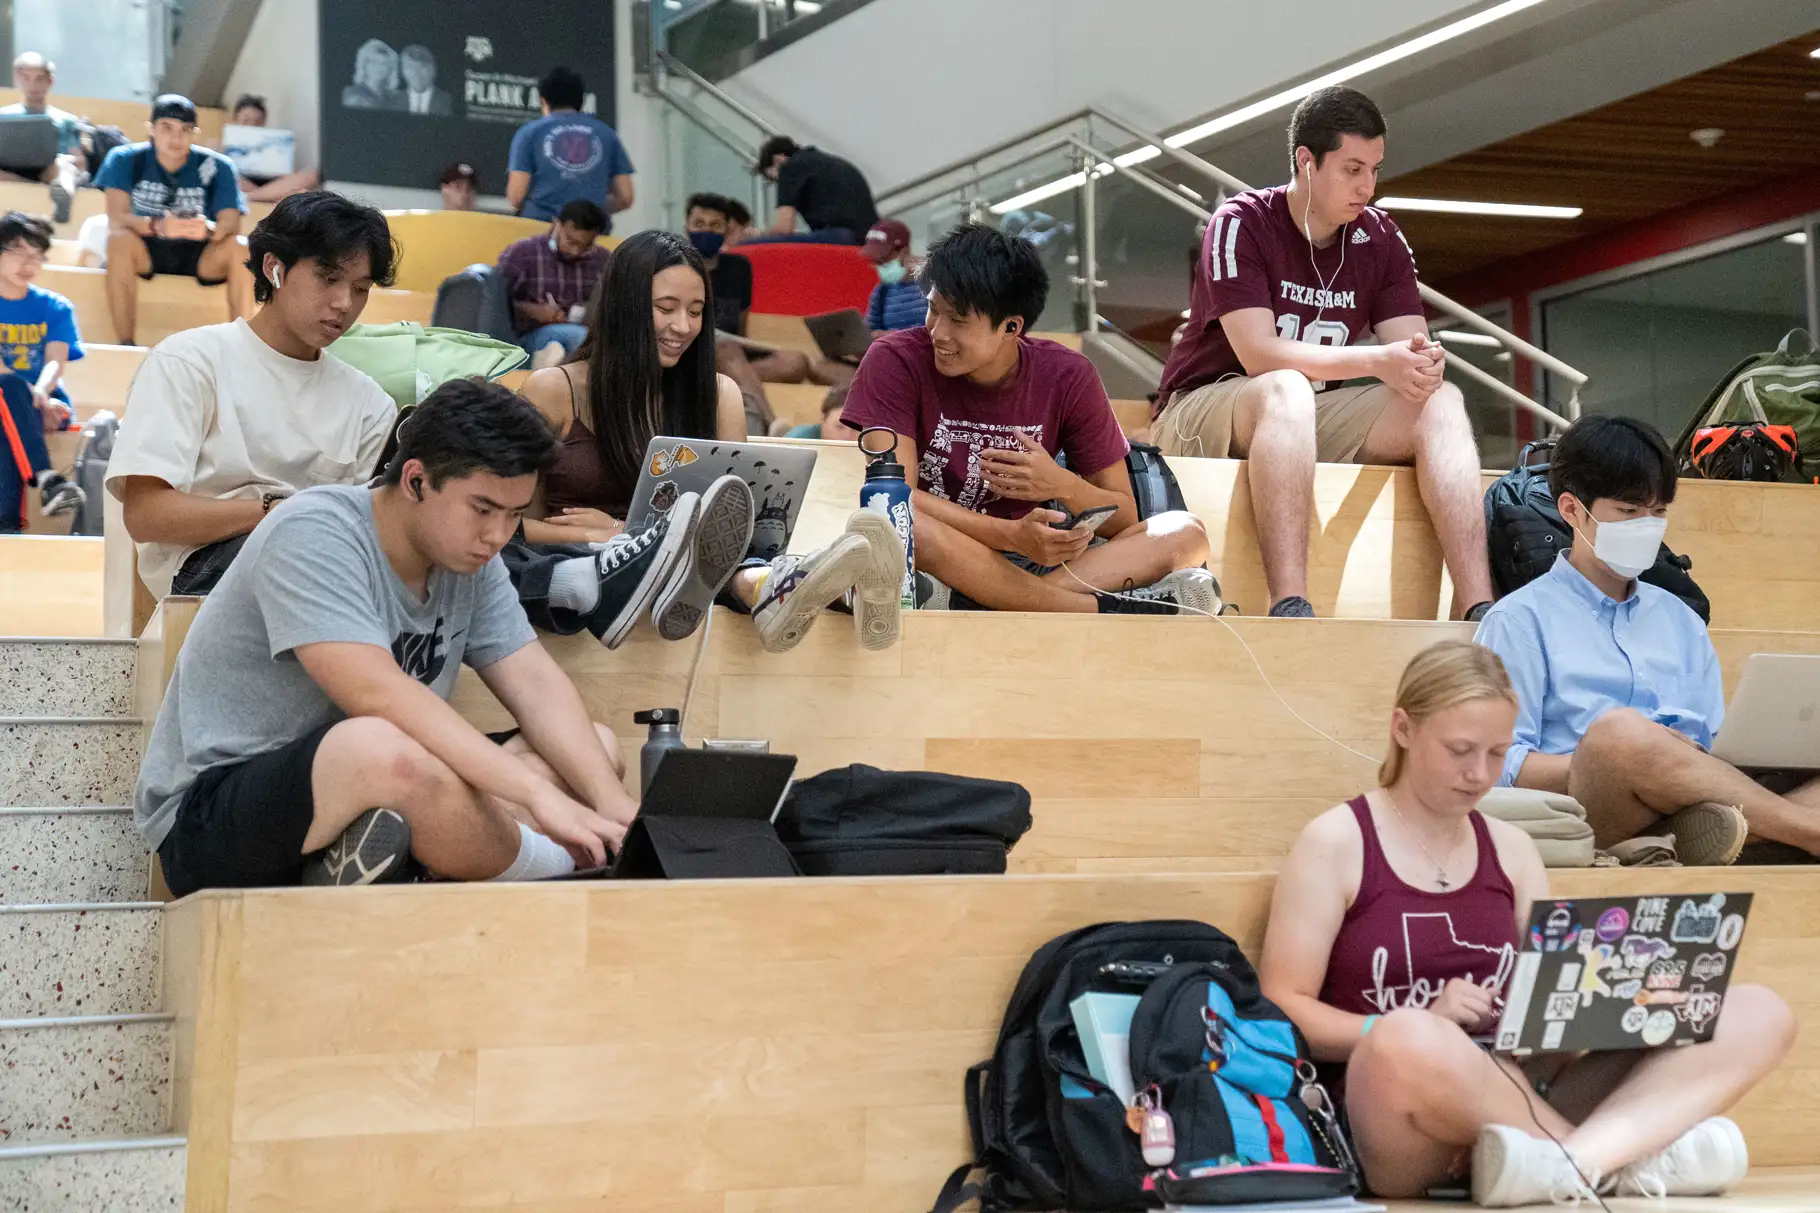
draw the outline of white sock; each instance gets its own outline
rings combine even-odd
[[[599,573],[593,557],[578,557],[558,564],[552,572],[549,596],[550,606],[585,613],[593,610],[598,603],[600,594]]]
[[[510,866],[497,876],[488,879],[492,882],[510,882],[542,879],[567,874],[575,869],[574,860],[565,848],[519,822],[520,842],[518,854]]]

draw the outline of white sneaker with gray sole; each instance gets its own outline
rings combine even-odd
[[[856,583],[853,604],[856,630],[862,647],[869,650],[887,649],[898,642],[901,632],[901,607],[905,562],[903,543],[890,519],[877,511],[862,508],[850,515],[845,534],[862,537],[868,545],[868,558]]]

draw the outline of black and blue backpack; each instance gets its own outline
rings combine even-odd
[[[934,1213],[947,1213],[974,1199],[983,1213],[1066,1209],[1073,1213],[1148,1209],[1165,1203],[1226,1204],[1334,1198],[1358,1191],[1340,1132],[1300,1098],[1309,1067],[1307,1045],[1291,1021],[1261,994],[1255,972],[1233,939],[1210,925],[1187,920],[1097,924],[1056,937],[1034,955],[1017,982],[991,1059],[968,1070],[964,1092],[976,1158],[951,1175],[934,1203]],[[1141,994],[1130,1027],[1130,1066],[1140,1094],[1158,1103],[1174,1121],[1175,1161],[1160,1168],[1146,1164],[1124,1100],[1089,1072],[1069,1004],[1094,989]]]

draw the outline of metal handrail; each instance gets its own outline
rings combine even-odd
[[[1138,140],[1138,148],[1155,147],[1164,156],[1236,193],[1253,187],[1205,159],[1169,145],[1167,141],[1142,127],[1090,106],[1007,139],[906,182],[880,197],[889,200],[910,189],[970,168],[975,180],[984,175],[979,163],[1052,130],[1085,120],[1099,121]],[[1588,376],[1555,356],[1489,320],[1428,285],[1417,284],[1423,301],[1485,335],[1570,384],[1569,418],[1579,417],[1578,389],[1588,381]],[[1045,144],[991,170],[998,173],[1066,147],[1089,152],[1107,167],[1168,201],[1207,219],[1210,214],[1173,190],[1171,182],[1133,164],[1118,164],[1129,152],[1107,154],[1071,134]],[[1554,424],[1565,427],[1567,420],[1494,377],[1458,359],[1450,359],[1471,377]],[[909,204],[897,203],[895,209],[907,209],[967,188],[966,182],[946,186]],[[1091,163],[1085,171],[1091,176],[1097,175]]]
[[[667,71],[673,71],[760,130],[767,139],[778,136],[781,132],[751,110],[691,68],[666,50],[653,51],[653,59],[662,64]]]

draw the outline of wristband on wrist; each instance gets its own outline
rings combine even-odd
[[[1365,1017],[1361,1032],[1361,1037],[1367,1035],[1381,1016],[1373,1014]]]

